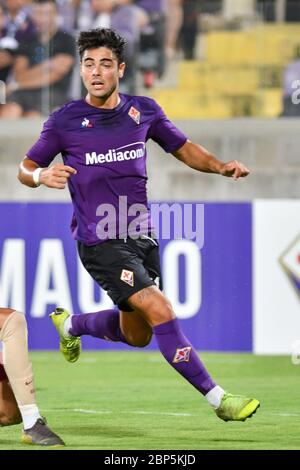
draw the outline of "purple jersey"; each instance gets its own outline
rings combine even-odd
[[[104,240],[99,229],[99,222],[115,219],[115,230],[109,230],[106,238],[125,238],[128,233],[130,237],[130,225],[137,217],[136,210],[142,207],[139,220],[144,222],[140,225],[140,232],[148,235],[151,230],[150,214],[147,200],[146,141],[151,138],[167,152],[173,152],[180,148],[187,140],[186,136],[174,126],[154,100],[146,97],[131,96],[122,94],[120,103],[115,109],[100,109],[88,104],[84,99],[70,102],[51,115],[45,124],[39,139],[26,155],[42,167],[47,167],[57,154],[61,153],[64,163],[76,169],[77,173],[69,178],[68,183],[74,209],[72,228],[74,237],[86,245],[94,245]]]

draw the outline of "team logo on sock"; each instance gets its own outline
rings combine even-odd
[[[131,271],[124,269],[123,269],[121,273],[120,279],[124,282],[131,286],[132,288],[134,285],[134,273]]]
[[[185,348],[181,348],[177,349],[172,362],[175,363],[185,362],[189,362],[191,347],[183,347]]]
[[[137,124],[140,124],[140,116],[141,116],[139,111],[135,108],[132,106],[129,111],[128,114]]]

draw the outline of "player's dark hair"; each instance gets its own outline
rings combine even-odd
[[[84,51],[88,49],[92,49],[101,47],[105,47],[113,51],[117,59],[119,64],[124,62],[124,52],[126,41],[124,38],[117,34],[114,30],[106,28],[98,28],[80,32],[77,42],[78,49],[81,61]]]

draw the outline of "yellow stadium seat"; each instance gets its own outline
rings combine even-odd
[[[300,24],[291,24],[261,25],[246,31],[220,31],[208,33],[204,38],[206,54],[205,60],[199,61],[184,61],[179,64],[177,85],[176,89],[155,90],[152,94],[163,107],[171,118],[222,118],[238,116],[248,116],[275,117],[280,114],[282,105],[282,80],[284,68],[293,60],[296,48],[300,49]]]
[[[259,91],[256,96],[256,115],[263,117],[270,117],[274,118],[279,116],[282,110],[282,89],[271,89],[269,90]]]

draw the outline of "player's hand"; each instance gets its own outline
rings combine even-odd
[[[240,162],[236,161],[238,160],[234,160],[223,164],[220,170],[220,175],[228,177],[232,177],[236,180],[241,177],[245,177],[250,173],[246,166]]]
[[[40,183],[50,188],[64,189],[70,176],[78,172],[73,168],[60,163],[59,163],[47,168],[46,168],[41,171],[39,179]]]

